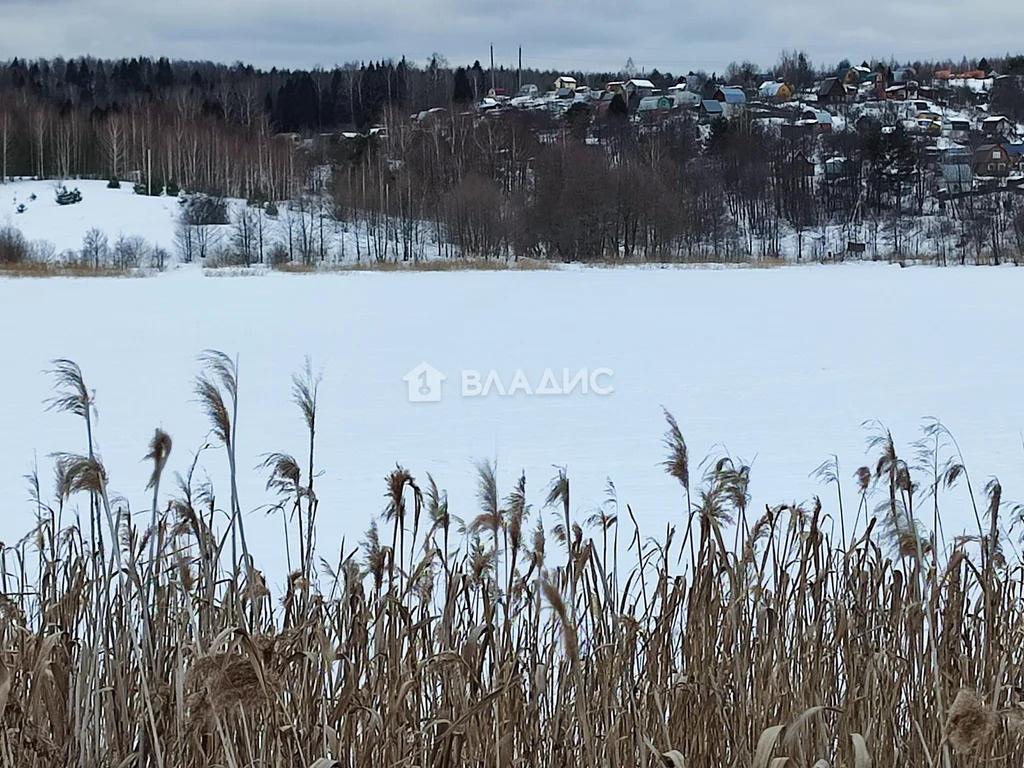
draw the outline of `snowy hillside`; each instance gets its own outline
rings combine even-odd
[[[84,236],[92,227],[101,230],[112,241],[121,235],[142,237],[152,244],[173,252],[175,221],[179,208],[176,198],[139,196],[134,193],[130,184],[123,183],[121,189],[107,189],[107,182],[90,180],[65,182],[69,189],[77,187],[82,193],[82,203],[60,207],[55,200],[55,192],[61,182],[53,181],[18,181],[0,185],[0,226],[15,225],[30,241],[41,240],[52,243],[58,253],[81,248]],[[16,211],[22,203],[25,207],[23,214]]]
[[[991,474],[1000,476],[1008,499],[1024,499],[1023,411],[1017,387],[1022,363],[1013,353],[1024,325],[1024,270],[991,268],[943,269],[852,265],[761,270],[597,270],[404,274],[384,273],[211,279],[197,269],[181,269],[150,279],[0,280],[0,328],[4,328],[5,375],[0,385],[0,497],[6,500],[0,539],[11,542],[31,528],[33,511],[23,477],[37,459],[47,495],[52,476],[48,454],[84,448],[84,429],[76,419],[44,410],[51,383],[44,371],[53,357],[69,357],[80,363],[97,399],[97,438],[115,490],[138,512],[148,508],[146,446],[156,426],[175,439],[169,470],[184,473],[210,431],[193,394],[197,352],[212,347],[239,356],[241,385],[239,431],[240,491],[258,560],[284,570],[280,518],[264,514],[270,498],[255,467],[267,452],[303,453],[304,426],[290,399],[290,379],[308,353],[323,371],[318,449],[321,553],[328,557],[345,536],[350,549],[383,508],[384,475],[400,462],[424,483],[428,472],[449,492],[452,513],[469,520],[476,514],[474,459],[496,458],[503,496],[523,469],[536,515],[558,465],[569,468],[574,514],[581,521],[603,502],[608,478],[651,536],[683,520],[680,489],[662,470],[663,405],[677,416],[695,460],[726,451],[753,464],[752,509],[821,496],[835,516],[834,489],[822,487],[808,474],[833,452],[839,456],[849,526],[859,506],[852,472],[867,461],[862,421],[876,417],[889,426],[908,460],[924,416],[939,416],[958,437],[977,490]],[[612,394],[500,395],[459,396],[463,370],[482,377],[495,368],[506,390],[519,368],[535,391],[545,371],[610,369],[598,383],[615,387]],[[410,403],[407,375],[423,361],[445,375],[441,402]],[[945,509],[961,513],[944,522],[947,537],[973,522],[965,490],[957,487]],[[221,499],[227,496],[223,452],[213,447],[202,456]]]

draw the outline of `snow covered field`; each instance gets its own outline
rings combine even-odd
[[[629,503],[648,536],[683,520],[680,489],[662,470],[663,405],[676,415],[695,461],[724,450],[753,464],[751,509],[823,495],[827,511],[834,512],[834,492],[807,476],[829,454],[838,453],[850,521],[858,505],[852,474],[867,458],[862,421],[876,417],[889,426],[907,459],[925,416],[941,417],[960,442],[978,493],[989,475],[999,475],[1007,499],[1024,499],[1024,409],[1020,397],[1023,271],[1011,268],[942,269],[851,265],[753,270],[619,269],[522,272],[370,273],[211,278],[197,269],[181,269],[153,278],[0,280],[4,375],[0,383],[0,540],[11,543],[30,529],[33,514],[24,477],[36,458],[50,494],[50,452],[84,450],[84,426],[70,415],[45,412],[52,380],[43,372],[54,357],[79,361],[98,402],[97,439],[115,491],[126,496],[137,514],[148,507],[146,445],[158,425],[175,439],[169,470],[184,472],[209,431],[193,393],[197,352],[212,347],[240,357],[239,455],[242,502],[255,552],[279,586],[285,565],[280,521],[259,509],[271,500],[255,467],[265,452],[304,453],[304,425],[290,398],[290,379],[308,353],[323,372],[318,446],[321,554],[330,557],[345,536],[350,549],[384,505],[384,476],[399,462],[425,484],[427,471],[449,492],[452,513],[471,519],[476,513],[474,459],[496,459],[503,496],[524,468],[535,515],[558,465],[568,466],[574,514],[582,521],[603,501],[607,477],[615,481],[623,514]],[[460,397],[460,370],[497,371],[506,387],[520,368],[534,387],[547,370],[611,368],[612,394],[531,395]],[[424,360],[445,374],[441,403],[410,403],[404,375]],[[957,488],[945,500],[947,535],[972,521],[966,490]],[[223,451],[210,449],[202,461],[227,504]]]

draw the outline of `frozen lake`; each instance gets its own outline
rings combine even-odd
[[[523,469],[536,516],[557,466],[568,467],[574,515],[580,521],[602,502],[608,477],[615,483],[623,513],[629,503],[647,535],[662,536],[666,524],[684,521],[680,488],[662,469],[663,405],[676,416],[689,445],[695,477],[697,460],[724,452],[753,464],[751,509],[823,495],[826,511],[835,512],[835,492],[808,476],[828,455],[839,455],[849,517],[858,506],[852,473],[868,460],[863,421],[876,418],[889,427],[907,460],[925,417],[936,416],[957,436],[978,494],[989,476],[998,475],[1007,499],[1024,499],[1020,340],[1024,327],[1024,271],[1011,268],[910,268],[852,265],[758,270],[607,269],[523,272],[363,273],[210,278],[191,268],[147,279],[0,280],[0,316],[4,374],[0,384],[0,540],[12,543],[33,523],[25,476],[37,455],[44,483],[51,485],[50,452],[85,450],[84,428],[74,417],[45,411],[52,381],[44,372],[53,357],[77,360],[97,398],[96,436],[114,491],[127,497],[137,514],[148,508],[146,448],[155,427],[163,427],[175,441],[168,470],[184,472],[210,429],[192,392],[199,351],[219,349],[240,359],[239,459],[242,503],[256,557],[280,586],[284,560],[280,521],[256,510],[271,500],[255,467],[266,452],[305,453],[304,423],[290,399],[290,378],[308,354],[323,372],[318,447],[321,555],[331,558],[344,536],[350,548],[384,507],[385,475],[400,462],[424,485],[428,471],[447,490],[452,512],[468,520],[477,513],[474,460],[496,459],[503,497]],[[609,394],[582,393],[579,383],[570,394],[460,397],[461,370],[479,371],[482,383],[491,368],[507,388],[519,369],[533,390],[550,368],[557,378],[586,369]],[[410,403],[404,376],[423,361],[444,374],[441,402]],[[946,534],[973,522],[966,490],[957,487],[944,500]],[[227,504],[224,451],[209,450],[201,461]]]

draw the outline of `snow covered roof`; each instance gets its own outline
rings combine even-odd
[[[817,110],[809,109],[804,112],[803,116],[804,120],[811,120],[821,125],[831,125],[833,121],[832,115],[828,112],[824,110]]]
[[[655,87],[653,83],[649,80],[645,79],[631,79],[627,84],[635,87],[641,89],[654,89]]]
[[[785,83],[770,81],[768,82],[762,83],[758,90],[759,95],[767,97],[776,97]]]

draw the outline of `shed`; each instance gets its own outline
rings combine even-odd
[[[723,117],[724,115],[724,106],[722,102],[717,100],[702,100],[699,109],[701,116],[710,118]]]

